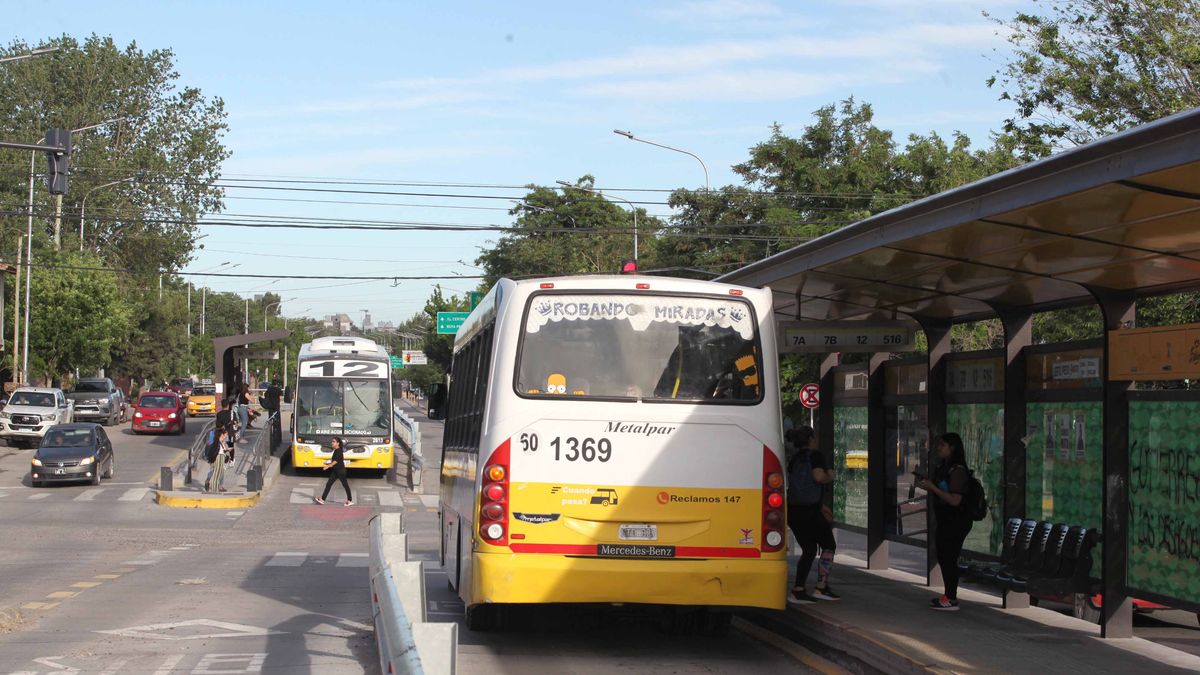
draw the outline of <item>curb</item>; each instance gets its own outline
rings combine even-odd
[[[942,674],[951,672],[935,664],[922,662],[876,639],[870,632],[849,624],[831,619],[819,613],[790,608],[781,612],[756,611],[739,613],[740,617],[752,624],[800,644],[814,653],[839,665],[858,667],[853,669],[859,672],[913,675]]]
[[[188,493],[171,492],[155,490],[157,503],[161,506],[183,508],[231,509],[248,507],[256,505],[261,500],[261,492],[250,493],[244,496],[227,497],[213,496],[192,496]]]

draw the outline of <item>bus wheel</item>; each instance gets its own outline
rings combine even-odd
[[[473,631],[480,632],[485,632],[497,630],[499,622],[499,607],[493,604],[478,604],[466,608],[465,621],[468,628]]]

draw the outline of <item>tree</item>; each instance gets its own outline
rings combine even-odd
[[[1015,114],[1004,123],[1004,131],[1015,136],[1030,158],[1047,154],[1060,147],[1082,143],[1200,105],[1200,0],[1066,0],[1049,4],[1046,14],[1019,13],[1009,19],[995,19],[1008,30],[1015,54],[987,83],[1001,91],[1000,99],[1014,102]]]
[[[450,372],[452,360],[454,336],[450,335],[440,335],[436,333],[437,313],[450,311],[459,312],[469,310],[469,299],[453,296],[447,297],[443,295],[440,285],[437,285],[427,301],[421,317],[425,324],[422,331],[424,334],[423,349],[430,364],[439,367],[443,374]]]
[[[215,184],[222,161],[230,155],[222,143],[226,116],[221,98],[207,99],[198,89],[178,86],[173,54],[168,50],[143,51],[134,43],[120,49],[110,38],[93,35],[81,42],[65,35],[41,46],[59,46],[59,52],[11,63],[0,69],[0,137],[33,142],[49,128],[76,129],[114,119],[120,120],[73,136],[70,189],[63,199],[63,241],[79,249],[78,228],[83,197],[88,194],[85,248],[96,250],[107,265],[147,273],[178,269],[187,262],[194,246],[195,222],[201,215],[221,209],[222,189]],[[9,151],[0,153],[0,212],[11,214],[25,209],[29,154]],[[21,217],[0,218],[0,250],[9,250],[24,227]],[[15,40],[0,56],[29,50],[31,45]],[[38,190],[38,213],[51,210],[43,190]],[[93,188],[116,181],[122,182],[91,192]]]
[[[622,262],[633,257],[633,218],[629,210],[590,190],[594,189],[594,177],[585,175],[577,181],[576,188],[566,188],[562,193],[548,188],[532,186],[524,201],[509,212],[516,217],[513,231],[500,239],[493,248],[481,254],[476,262],[485,269],[484,289],[503,277],[518,278],[580,274],[617,273]],[[638,209],[637,223],[642,247],[647,253],[643,267],[654,264],[652,249],[647,248],[663,223]]]
[[[60,252],[40,251],[31,281],[31,294],[29,336],[30,373],[43,375],[55,379],[76,369],[85,372],[92,372],[109,364],[113,353],[129,334],[131,319],[131,310],[124,301],[114,273],[84,269],[97,266],[96,256],[70,251]]]

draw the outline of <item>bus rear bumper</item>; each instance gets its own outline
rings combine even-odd
[[[786,559],[689,559],[655,560],[611,559],[535,554],[492,554],[476,553],[472,565],[474,603],[626,603],[707,606],[731,606],[781,609],[785,607],[788,569]]]

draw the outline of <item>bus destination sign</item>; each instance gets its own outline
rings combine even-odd
[[[900,352],[913,351],[915,347],[911,325],[903,321],[780,321],[779,326],[779,352],[784,353],[876,352]]]

